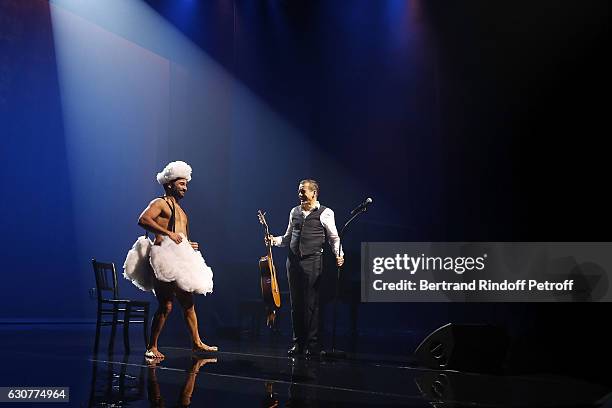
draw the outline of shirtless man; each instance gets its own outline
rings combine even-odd
[[[187,184],[191,177],[191,167],[183,162],[171,162],[157,177],[158,181],[163,184],[165,195],[150,202],[139,218],[138,225],[155,234],[155,245],[160,245],[164,235],[179,245],[187,235],[188,216],[178,203],[184,197],[187,190]],[[199,335],[197,318],[193,298],[193,293],[185,291],[178,286],[176,281],[166,282],[155,279],[154,292],[158,302],[158,307],[152,322],[150,339],[145,356],[152,358],[163,358],[164,356],[158,349],[158,339],[168,316],[172,309],[174,296],[178,300],[183,310],[192,341],[193,351],[218,351],[217,347],[204,344]],[[196,252],[199,248],[198,242],[188,242]],[[174,208],[174,220],[171,219]]]

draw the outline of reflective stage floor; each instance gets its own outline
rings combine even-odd
[[[124,353],[119,332],[113,351],[109,350],[108,334],[102,335],[99,353],[93,353],[95,329],[93,325],[0,325],[0,344],[4,353],[0,373],[0,387],[61,387],[70,387],[70,403],[60,406],[135,406],[296,407],[371,407],[379,406],[426,407],[552,407],[603,406],[610,398],[610,390],[604,386],[559,376],[498,376],[420,369],[406,361],[377,358],[373,355],[357,355],[343,361],[324,361],[285,357],[286,345],[261,345],[254,341],[219,341],[221,352],[198,355],[183,347],[160,347],[167,357],[160,362],[144,359],[142,339],[134,335],[131,353]],[[0,403],[0,407],[11,404]]]

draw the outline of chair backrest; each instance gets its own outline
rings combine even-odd
[[[92,258],[92,262],[95,275],[98,301],[105,299],[118,299],[118,287],[116,270],[114,263],[107,263],[99,262]],[[112,293],[112,297],[103,296],[103,292],[107,293],[108,292]]]

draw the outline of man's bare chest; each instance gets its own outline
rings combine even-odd
[[[165,206],[168,207],[163,209],[155,221],[167,228],[171,227],[171,220],[174,211],[174,222],[177,232],[184,229],[188,222],[188,218],[186,213],[180,206],[175,204],[172,208],[170,203]]]

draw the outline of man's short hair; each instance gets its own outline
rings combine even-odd
[[[183,179],[186,180],[185,178],[179,178],[181,177],[177,178],[167,182],[162,185],[165,191],[169,189],[174,185],[176,181]]]
[[[309,183],[312,187],[312,189],[316,191],[317,195],[317,198],[320,194],[319,186],[317,182],[318,181],[316,181],[312,179],[303,179],[305,180],[301,180],[300,183],[301,184]]]

